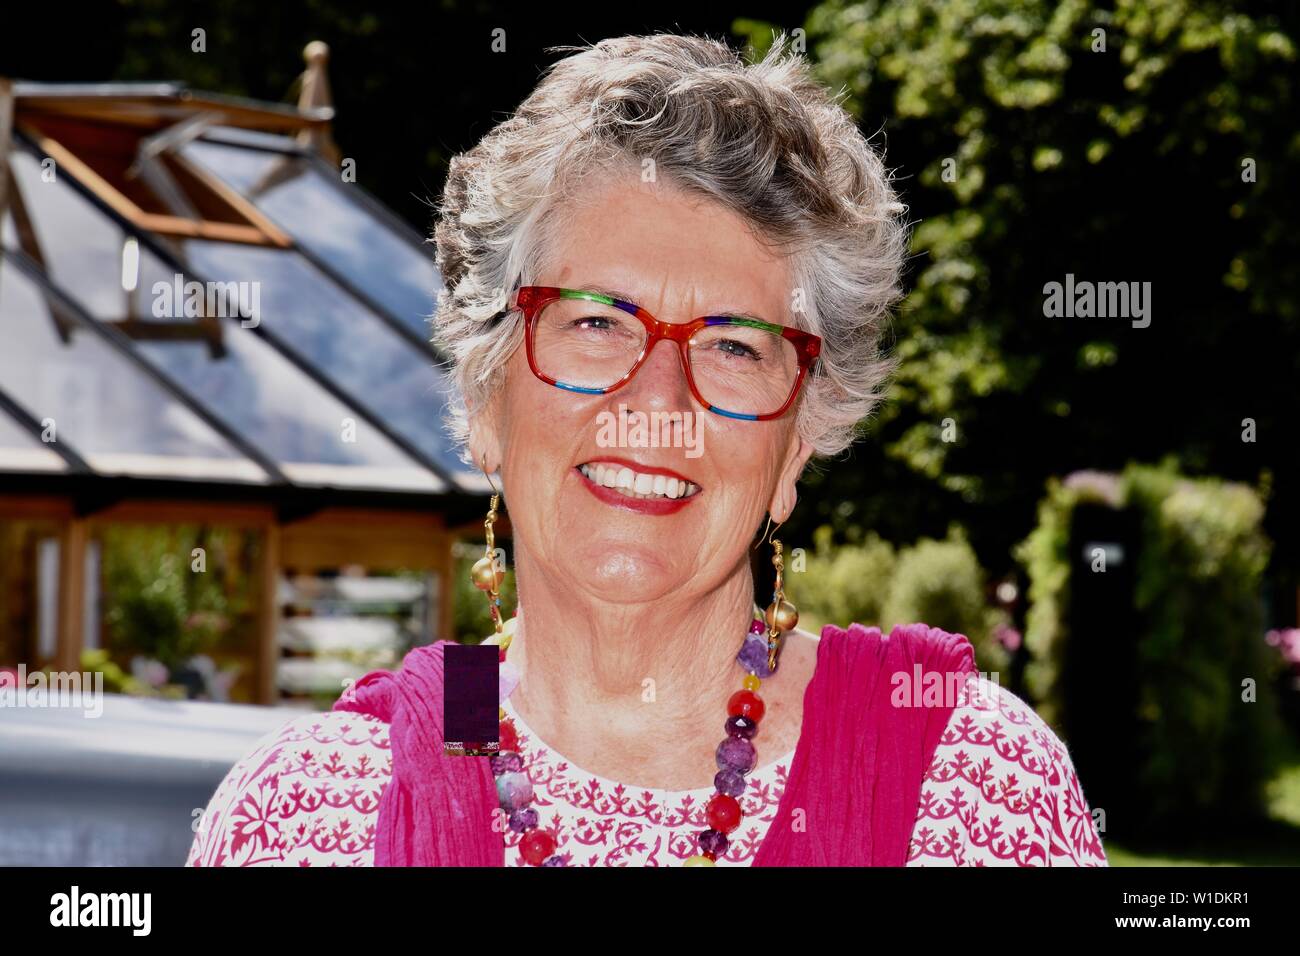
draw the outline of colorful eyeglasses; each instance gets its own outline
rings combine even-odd
[[[808,372],[820,353],[821,341],[817,335],[756,319],[729,315],[703,316],[681,324],[660,321],[636,304],[591,291],[527,285],[516,290],[508,309],[521,311],[525,319],[527,355],[531,369],[539,379],[558,388],[585,394],[607,394],[629,383],[657,343],[665,339],[676,343],[690,390],[697,401],[712,413],[743,420],[763,421],[782,417],[793,403]]]

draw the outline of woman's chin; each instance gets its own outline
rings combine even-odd
[[[675,548],[657,548],[644,544],[632,544],[626,541],[611,542],[605,547],[587,545],[576,556],[576,566],[573,570],[574,580],[581,582],[584,589],[594,597],[612,603],[637,603],[655,599],[668,593],[683,583],[683,575],[687,574],[685,552]]]

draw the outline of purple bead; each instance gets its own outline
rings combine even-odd
[[[491,768],[494,775],[498,777],[504,774],[518,772],[523,769],[523,763],[521,755],[512,751],[504,751],[491,758]]]
[[[726,721],[725,728],[729,737],[741,737],[745,739],[752,739],[758,731],[758,725],[752,720],[743,716],[733,716]]]
[[[756,750],[748,740],[738,737],[729,737],[719,744],[716,753],[716,762],[719,770],[734,770],[744,774],[753,770],[756,763]]]
[[[720,771],[715,775],[714,782],[715,789],[719,792],[734,797],[739,797],[744,793],[746,786],[744,775],[736,770],[726,769]]]
[[[497,778],[496,782],[499,801],[501,808],[508,811],[512,811],[526,807],[533,799],[533,791],[531,783],[527,775],[519,772],[505,774]]]
[[[508,825],[513,832],[521,833],[530,828],[537,826],[539,818],[536,810],[531,808],[515,809],[510,815]]]
[[[715,829],[708,829],[698,834],[698,847],[701,853],[711,853],[717,856],[723,856],[729,843],[727,836]]]
[[[545,860],[542,865],[544,867],[562,867],[566,866],[564,858],[558,855],[552,855]]]
[[[736,659],[743,668],[761,679],[765,679],[772,676],[773,670],[768,667],[768,644],[765,636],[752,634],[747,636]]]

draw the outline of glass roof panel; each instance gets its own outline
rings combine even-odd
[[[44,472],[67,471],[67,465],[62,457],[8,415],[0,411],[0,471],[27,472]]]
[[[47,274],[56,286],[72,295],[86,311],[98,318],[115,321],[131,317],[150,317],[154,283],[171,281],[175,272],[144,246],[135,245],[133,252],[127,253],[128,234],[61,178],[45,182],[37,158],[21,148],[11,154],[16,183],[32,223]],[[124,258],[138,250],[138,266],[133,272],[133,290],[129,293],[123,286]],[[3,238],[5,245],[18,246],[18,238],[7,218]]]
[[[195,140],[181,151],[184,156],[197,161],[241,192],[298,242],[427,341],[429,336],[428,317],[436,308],[435,296],[441,281],[430,250],[426,252],[346,192],[360,187],[333,182],[317,163],[299,156]]]
[[[305,376],[289,360],[234,320],[222,320],[224,355],[215,359],[204,342],[149,341],[136,344],[143,354],[228,423],[273,457],[295,483],[429,491],[441,490],[443,483],[350,408]]]
[[[207,282],[245,282],[248,297],[257,296],[261,326],[366,407],[450,473],[466,469],[443,428],[442,413],[449,399],[449,383],[432,355],[402,337],[359,301],[348,294],[296,252],[264,247],[187,239],[184,246],[192,269]]]
[[[221,319],[217,336],[197,339],[136,341],[135,348],[210,412],[274,460],[294,482],[369,488],[440,491],[446,484],[371,425],[355,409],[342,402],[237,319]],[[146,321],[193,322],[169,315],[162,296],[155,294],[156,282],[173,288],[177,271],[140,243],[138,274],[131,277],[135,290],[129,296],[123,289],[123,252],[127,234],[65,181],[63,172],[54,182],[42,182],[38,161],[23,149],[12,153],[13,167],[48,269],[63,290],[97,318],[113,322],[128,317]],[[12,230],[3,231],[8,241],[16,241]]]
[[[47,428],[52,427],[55,440],[63,437],[100,473],[236,480],[258,482],[268,480],[262,469],[244,456],[208,424],[86,325],[52,310],[44,290],[6,258],[0,261],[0,341],[0,388]]]

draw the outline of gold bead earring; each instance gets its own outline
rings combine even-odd
[[[783,586],[784,561],[782,543],[774,537],[770,539],[773,547],[772,561],[775,569],[775,579],[773,601],[766,610],[765,619],[768,629],[769,671],[776,672],[776,659],[782,632],[794,629],[797,625],[799,618],[798,609],[786,599]]]
[[[504,633],[499,588],[505,576],[505,572],[498,562],[495,546],[494,525],[498,517],[498,508],[501,496],[486,469],[484,460],[480,466],[494,492],[490,500],[490,507],[484,522],[486,543],[484,556],[475,563],[471,570],[471,579],[475,587],[485,592],[499,645],[503,652],[510,644],[510,635]]]

